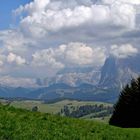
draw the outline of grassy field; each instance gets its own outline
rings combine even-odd
[[[67,106],[71,112],[75,109],[79,108],[80,106],[91,105],[99,105],[108,106],[112,106],[112,104],[105,103],[99,102],[80,101],[72,100],[65,100],[59,101],[52,103],[45,103],[41,101],[27,100],[16,100],[10,101],[10,105],[8,100],[0,99],[0,102],[5,105],[8,104],[11,106],[16,107],[14,108],[19,108],[26,109],[31,111],[34,106],[37,106],[38,107],[38,111],[40,112],[53,114],[57,114],[65,107],[63,106]],[[91,117],[95,114],[91,113],[93,114],[84,115],[86,116],[81,117],[82,119],[93,120],[94,118]],[[102,119],[103,118],[96,118],[96,119],[101,120],[105,122],[107,122],[110,116],[107,116]]]
[[[92,117],[94,114],[95,113],[91,113],[91,114],[83,116],[83,117],[80,118],[82,119],[91,120],[95,120],[102,121],[108,123],[111,116],[111,115],[104,117],[102,118],[104,119],[100,118],[92,118]]]
[[[112,104],[105,103],[99,102],[93,102],[83,101],[69,100],[65,100],[59,101],[55,103],[51,103],[47,104],[40,101],[26,100],[22,101],[12,101],[10,104],[10,105],[15,107],[17,108],[21,108],[31,110],[34,106],[38,106],[38,111],[46,113],[49,113],[56,114],[61,111],[61,110],[65,105],[69,106],[80,107],[78,106],[89,105],[93,105],[97,104],[98,105],[103,104],[105,106],[112,106]]]
[[[21,109],[16,109],[12,107],[0,105],[0,140],[139,140],[140,138],[140,129],[126,129],[114,127],[107,124],[95,121],[89,121],[85,120],[62,117],[54,115],[44,114],[46,113],[33,112]]]

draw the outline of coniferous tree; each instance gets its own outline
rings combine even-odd
[[[125,128],[134,127],[140,127],[140,77],[136,79],[134,79],[132,80],[130,85],[126,85],[126,86],[122,91],[121,93],[118,101],[114,107],[114,111],[112,116],[109,122],[109,124],[121,127],[127,127]]]
[[[36,106],[35,105],[32,109],[33,112],[37,112],[38,111],[38,107]]]

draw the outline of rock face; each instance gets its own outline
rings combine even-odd
[[[104,87],[108,87],[106,88],[112,87],[116,87],[121,88],[125,86],[126,84],[130,82],[132,78],[136,78],[140,73],[140,67],[139,60],[139,56],[126,58],[124,59],[120,59],[113,57],[115,56],[111,56],[107,58],[104,65],[101,70],[101,76],[99,84],[99,86]]]
[[[118,85],[119,80],[118,79],[118,72],[117,59],[113,56],[111,56],[107,58],[101,70],[101,77],[99,82],[99,86],[104,87],[114,87],[117,83]]]
[[[100,72],[98,71],[90,71],[92,72],[83,73],[79,72],[81,73],[75,73],[77,72],[72,73],[68,73],[62,74],[57,75],[51,82],[52,83],[62,83],[60,82],[67,84],[71,86],[74,86],[75,87],[85,83],[88,84],[96,85],[98,83],[100,76]]]
[[[91,67],[87,67],[89,68],[78,68],[64,69],[58,73],[57,74],[56,76],[51,78],[52,79],[37,79],[37,83],[41,85],[47,86],[47,85],[49,86],[53,84],[63,83],[68,85],[71,86],[75,87],[79,86],[83,84],[86,84],[97,85],[99,81],[100,77],[100,69]]]
[[[140,73],[140,66],[139,59],[140,61],[140,56],[131,57],[120,59],[110,55],[106,60],[102,68],[96,68],[92,67],[84,68],[76,68],[64,69],[58,73],[57,74],[55,77],[48,79],[41,79],[43,80],[38,79],[37,82],[40,85],[45,86],[49,86],[55,84],[63,83],[73,87],[75,87],[79,86],[83,84],[88,84],[103,88],[113,88],[115,87],[120,89],[128,83],[132,78],[136,78]]]

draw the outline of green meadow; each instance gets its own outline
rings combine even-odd
[[[76,119],[66,117],[62,117],[55,115],[47,114],[49,113],[34,112],[23,109],[17,109],[13,107],[0,105],[0,140],[139,140],[140,138],[140,129],[125,129],[112,126],[109,126],[108,124],[101,122],[88,120]]]

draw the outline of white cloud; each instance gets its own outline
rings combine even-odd
[[[96,4],[95,4],[91,1],[86,2],[82,1],[78,2],[79,1],[72,0],[71,2],[55,1],[46,1],[42,0],[41,2],[38,0],[36,0],[32,2],[31,3],[21,7],[14,12],[18,13],[25,11],[27,11],[28,14],[20,21],[20,25],[21,29],[27,35],[31,34],[30,35],[34,37],[42,37],[47,35],[51,32],[57,32],[61,30],[72,28],[77,28],[81,26],[85,26],[82,28],[86,28],[88,24],[92,25],[92,26],[97,28],[99,25],[99,30],[101,24],[103,28],[106,25],[110,27],[113,25],[116,26],[122,26],[129,29],[130,28],[135,28],[135,22],[136,12],[135,8],[132,3],[127,2],[129,1],[121,0],[117,0],[110,5],[105,5],[104,3],[112,3],[108,0],[107,2],[107,0],[102,3]],[[138,3],[138,1],[134,1],[133,3]],[[90,31],[90,29],[87,30]]]
[[[127,4],[126,3],[122,4],[121,2],[115,2],[115,3],[111,5],[111,10],[112,8],[111,14],[113,21],[116,25],[121,25],[131,28],[135,28],[136,12],[135,7],[134,9],[133,5]]]
[[[33,13],[37,11],[40,12],[44,11],[45,7],[50,3],[50,0],[35,0],[29,3],[24,6],[21,5],[21,6],[13,12],[16,14],[20,14],[22,12],[26,11],[30,14],[33,15],[31,14],[35,14]]]
[[[92,63],[93,62],[92,57],[93,59],[93,52],[92,48],[85,45],[86,44],[78,43],[71,43],[67,45],[64,45],[60,46],[58,51],[61,51],[61,55],[58,56],[63,57],[62,59],[67,62],[66,63],[66,64],[71,65],[73,64],[78,65],[87,65]]]
[[[32,65],[35,66],[45,66],[49,68],[58,69],[60,69],[64,67],[62,63],[61,63],[56,60],[55,61],[54,55],[54,51],[50,48],[51,49],[47,49],[35,52],[32,56],[33,58]]]
[[[35,65],[41,66],[45,65],[45,66],[50,68],[51,67],[56,69],[57,68],[61,69],[65,67],[63,66],[67,67],[76,66],[76,67],[81,66],[90,66],[88,65],[100,66],[102,65],[106,57],[104,48],[101,48],[97,47],[93,48],[90,46],[85,45],[87,44],[82,43],[78,43],[74,42],[76,43],[70,43],[66,45],[61,45],[58,47],[53,49],[53,48],[46,49],[41,51],[37,51],[34,55],[33,53],[33,60],[32,64]]]
[[[69,65],[68,66],[72,65],[79,66],[77,65],[81,66],[92,65],[98,66],[96,65],[102,65],[106,56],[105,57],[105,53],[104,49],[103,49],[96,47],[95,48],[87,45],[83,43],[70,43],[66,45],[63,45],[59,46],[59,48],[54,52],[56,52],[56,56],[61,58],[56,58],[58,59],[62,58],[61,59],[65,65]]]
[[[104,2],[102,3],[108,4],[112,4],[116,2],[117,1],[117,2],[121,2],[122,4],[125,3],[129,4],[140,5],[140,0],[102,0]]]
[[[35,41],[25,37],[22,32],[21,32],[17,30],[3,30],[5,31],[1,31],[0,34],[0,43],[1,43],[3,47],[0,49],[0,53],[6,53],[10,52],[14,53],[23,54],[27,53],[29,50],[30,44],[31,44]]]
[[[16,77],[16,78],[9,76],[2,76],[4,77],[0,77],[0,84],[12,87],[33,87],[38,86],[36,84],[36,80],[34,79],[24,78],[20,78]]]
[[[20,56],[15,55],[17,54],[9,53],[9,55],[7,57],[7,61],[10,63],[14,63],[14,62],[18,65],[22,65],[26,63],[26,60]]]
[[[124,44],[120,46],[116,45],[111,46],[111,54],[112,54],[117,57],[120,58],[126,58],[130,56],[134,56],[138,53],[138,49],[134,47],[130,44]]]

